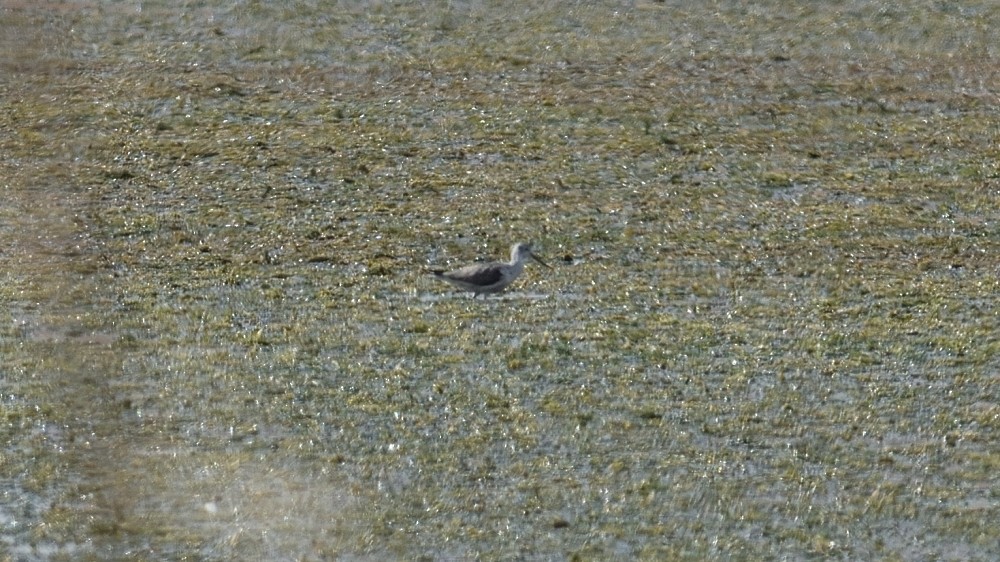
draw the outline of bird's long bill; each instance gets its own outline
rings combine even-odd
[[[543,261],[537,256],[531,253],[531,257],[536,261],[542,265],[550,269],[553,269],[548,264]]]

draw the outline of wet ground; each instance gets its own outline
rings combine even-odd
[[[1000,555],[997,307],[1000,182],[995,157],[997,11],[988,4],[891,6],[860,2],[792,7],[780,2],[539,4],[243,3],[30,3],[0,2],[3,82],[0,292],[9,319],[0,334],[0,550],[8,560],[769,559],[994,560]],[[517,240],[532,241],[554,270],[533,267],[503,296],[473,300],[425,272],[503,256]]]

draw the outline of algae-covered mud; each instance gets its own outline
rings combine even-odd
[[[0,275],[0,560],[994,560],[1000,557],[1000,347],[996,296],[1000,280],[1000,170],[997,163],[1000,13],[991,3],[856,2],[738,2],[0,2]],[[501,295],[473,299],[427,273],[503,256],[518,241],[530,242],[553,268],[530,267]]]

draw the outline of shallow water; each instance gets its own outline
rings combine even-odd
[[[31,46],[2,42],[5,68],[18,76],[2,85],[6,196],[0,203],[2,298],[10,320],[0,332],[3,458],[0,467],[0,550],[12,560],[199,559],[996,559],[997,380],[995,199],[990,108],[963,92],[994,91],[991,54],[925,49],[960,36],[991,45],[992,11],[941,12],[918,43],[904,32],[919,10],[882,11],[868,3],[773,9],[720,4],[706,10],[669,4],[492,7],[475,3],[449,6],[202,4],[192,11],[148,2],[141,5],[7,5],[3,24]],[[530,268],[506,294],[475,300],[423,274],[430,248],[450,247],[448,255],[498,255],[516,239],[540,240],[555,269]],[[804,44],[787,30],[822,29]],[[865,40],[845,48],[857,28],[869,30]]]

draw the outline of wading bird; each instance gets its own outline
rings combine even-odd
[[[448,272],[441,270],[431,270],[435,276],[463,290],[473,292],[473,297],[501,292],[523,273],[525,263],[529,257],[546,267],[552,268],[533,253],[531,245],[526,243],[517,243],[511,247],[511,262],[494,262],[472,265]]]

